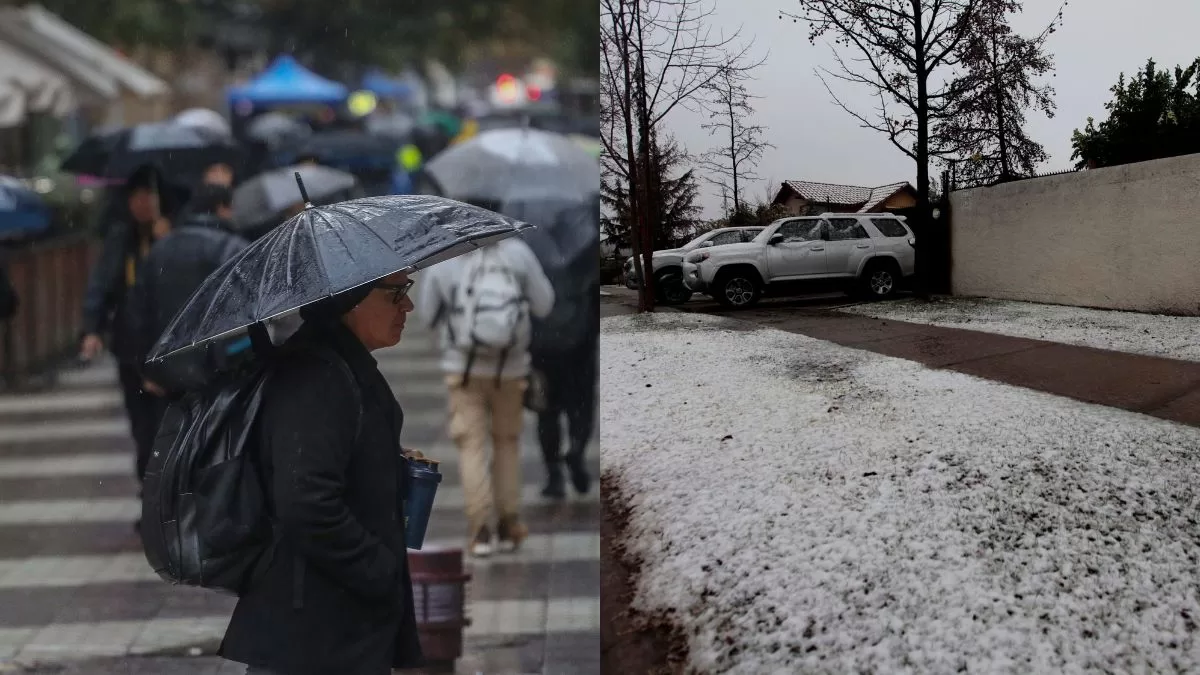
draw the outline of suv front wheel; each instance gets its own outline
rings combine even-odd
[[[692,292],[683,282],[682,272],[681,268],[671,268],[657,274],[655,288],[659,303],[670,306],[684,304],[692,298]]]
[[[900,273],[896,264],[886,260],[880,260],[869,263],[864,269],[859,279],[860,294],[868,299],[877,300],[883,300],[892,297],[897,291],[900,281]]]
[[[714,284],[713,295],[719,303],[727,307],[736,308],[745,308],[750,307],[757,303],[761,296],[762,290],[762,285],[756,274],[741,270],[719,272]]]

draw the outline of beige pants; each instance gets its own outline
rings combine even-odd
[[[460,452],[460,469],[468,527],[468,540],[472,541],[481,529],[494,523],[495,519],[516,519],[519,511],[521,486],[519,440],[523,423],[523,397],[527,384],[525,379],[501,379],[498,385],[494,376],[472,374],[464,388],[461,375],[447,375],[446,382],[449,392],[449,434]],[[490,439],[492,447],[491,466],[488,461],[488,443]]]

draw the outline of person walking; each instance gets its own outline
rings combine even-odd
[[[193,198],[191,215],[152,246],[144,261],[131,293],[126,314],[130,339],[133,343],[134,361],[140,371],[143,390],[151,396],[147,405],[147,425],[157,429],[165,412],[166,398],[200,385],[211,371],[218,369],[219,362],[207,357],[177,360],[171,372],[148,373],[145,367],[146,359],[155,342],[193,293],[210,274],[248,245],[246,240],[231,232],[232,192],[228,187],[217,184],[202,185]],[[148,445],[139,445],[136,467],[139,480],[143,480],[149,449]],[[199,357],[210,356],[213,351],[198,351]]]
[[[448,390],[449,434],[458,448],[468,530],[468,550],[478,558],[492,553],[494,533],[502,550],[515,551],[529,533],[520,519],[520,436],[523,424],[523,401],[530,369],[529,344],[532,318],[546,317],[554,306],[554,291],[534,254],[523,240],[513,237],[428,269],[422,281],[419,303],[429,317],[429,326],[441,328],[442,366]],[[488,460],[489,439],[492,447],[490,468]]]
[[[247,675],[384,675],[394,668],[414,668],[422,665],[405,543],[403,470],[399,440],[404,414],[370,352],[398,343],[413,305],[407,294],[413,282],[402,272],[302,308],[303,326],[276,351],[258,422],[258,452],[279,541],[261,564],[266,567],[242,590],[218,653],[227,660],[248,664]]]
[[[138,456],[143,457],[149,453],[157,428],[157,400],[144,390],[134,337],[130,334],[126,308],[129,290],[136,282],[142,263],[157,236],[165,235],[170,226],[162,214],[162,194],[165,184],[161,173],[150,165],[134,171],[121,189],[115,192],[107,221],[101,225],[105,233],[101,253],[91,273],[83,300],[83,334],[80,344],[80,359],[91,362],[105,347],[104,334],[109,334],[109,349],[117,359],[119,380]]]
[[[542,492],[543,496],[559,499],[567,496],[563,468],[565,462],[572,485],[579,494],[587,494],[592,481],[586,465],[586,449],[594,431],[599,371],[599,275],[569,270],[566,275],[571,282],[558,285],[552,320],[535,322],[531,351],[533,368],[540,374],[545,387],[544,406],[538,412],[538,437],[547,471],[548,481]],[[563,454],[562,422],[565,416],[567,424],[567,453]],[[596,268],[594,259],[583,262]]]

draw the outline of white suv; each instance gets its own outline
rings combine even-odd
[[[894,293],[905,277],[910,277],[915,271],[915,237],[902,217],[884,213],[858,214],[827,213],[820,216],[786,218],[775,221],[750,242],[712,247],[691,252],[685,256],[682,266],[684,283],[691,291],[708,293],[726,306],[743,307],[753,305],[764,294],[785,295],[819,286],[852,287],[871,298],[886,298]]]
[[[687,254],[698,249],[735,243],[742,243],[751,241],[766,228],[762,226],[743,226],[717,229],[701,234],[679,248],[654,251],[652,255],[652,267],[654,275],[656,292],[659,302],[669,305],[681,304],[690,299],[692,292],[683,284],[681,264]],[[633,257],[628,257],[624,265],[624,273],[625,285],[631,289],[636,289],[640,286]]]

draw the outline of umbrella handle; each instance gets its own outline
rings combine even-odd
[[[301,175],[299,171],[295,171],[294,175],[306,209],[313,207],[303,183]]]

